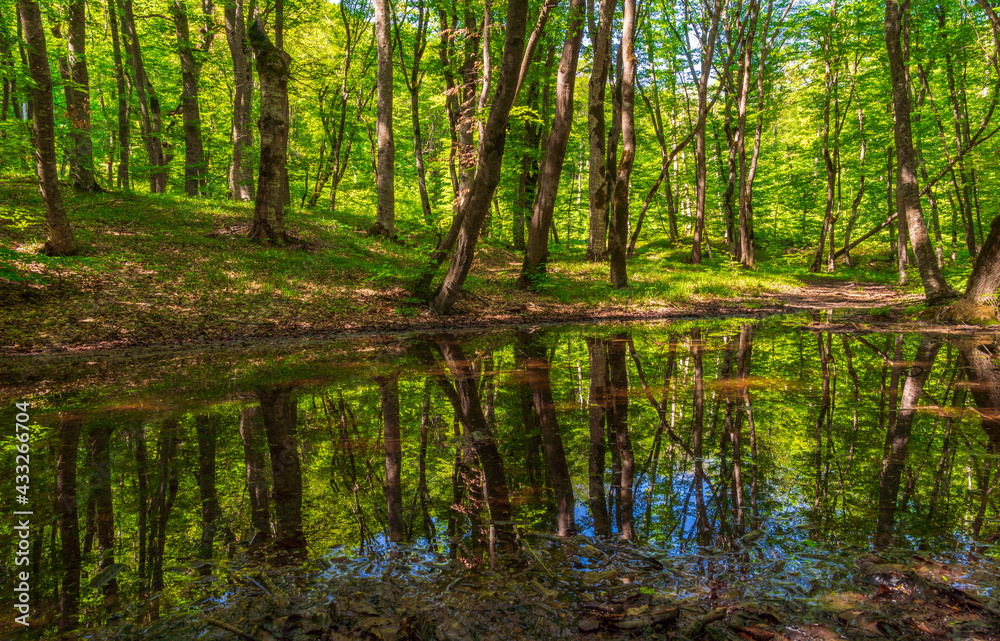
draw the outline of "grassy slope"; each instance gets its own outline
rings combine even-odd
[[[403,231],[404,246],[372,239],[361,232],[371,221],[345,213],[295,211],[289,215],[289,230],[304,244],[286,248],[270,248],[247,242],[245,235],[252,213],[252,204],[214,200],[193,200],[173,195],[85,195],[64,189],[68,212],[83,253],[78,257],[50,258],[37,254],[45,235],[44,214],[35,184],[29,176],[0,182],[0,349],[16,352],[72,346],[118,346],[251,337],[289,336],[353,330],[451,326],[475,323],[533,322],[591,317],[662,314],[712,301],[753,310],[772,294],[792,292],[811,276],[803,267],[810,257],[804,253],[769,256],[763,247],[758,271],[743,270],[718,257],[699,267],[685,264],[691,245],[652,240],[630,263],[630,289],[616,292],[607,283],[607,265],[585,263],[580,249],[566,255],[555,245],[548,277],[538,294],[520,292],[512,286],[520,266],[519,254],[485,240],[455,316],[440,319],[409,297],[406,287],[418,272],[433,236]],[[889,263],[860,256],[863,267],[838,271],[836,278],[889,282],[896,280]],[[965,283],[961,270],[950,278],[957,286]]]

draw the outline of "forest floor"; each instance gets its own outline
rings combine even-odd
[[[686,263],[690,243],[654,240],[640,247],[629,266],[629,288],[617,291],[608,285],[607,263],[592,264],[582,259],[583,245],[568,242],[552,246],[548,272],[534,293],[513,286],[520,269],[520,252],[485,237],[463,294],[450,316],[439,316],[409,294],[437,235],[400,221],[400,244],[369,237],[363,232],[368,219],[349,213],[294,211],[289,214],[289,231],[297,240],[286,247],[261,246],[246,239],[252,204],[133,194],[65,194],[69,216],[82,249],[77,257],[51,258],[38,253],[45,236],[44,214],[36,189],[24,178],[0,186],[0,353],[17,354],[308,337],[332,338],[346,335],[579,322],[738,317],[753,319],[778,313],[834,311],[825,322],[894,324],[922,312],[920,289],[896,287],[893,266],[886,256],[855,250],[855,268],[839,267],[835,274],[810,274],[806,268],[813,251],[802,247],[761,248],[758,269],[746,270],[731,262],[719,248],[701,266]],[[948,265],[945,276],[960,288],[970,267],[959,262]]]

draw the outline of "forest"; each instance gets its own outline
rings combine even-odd
[[[514,2],[494,6],[491,0],[255,3],[119,2],[54,4],[0,1],[0,169],[13,185],[38,177],[42,199],[20,201],[22,189],[11,188],[2,276],[10,280],[74,263],[46,263],[44,256],[94,255],[101,230],[87,217],[126,198],[138,211],[154,209],[156,194],[177,194],[168,204],[180,217],[226,199],[248,203],[241,232],[263,245],[302,247],[301,220],[329,228],[346,223],[377,239],[410,247],[408,272],[397,284],[439,315],[452,312],[474,270],[477,248],[502,247],[518,268],[507,286],[530,292],[552,291],[554,263],[571,259],[598,264],[611,290],[627,288],[632,274],[715,261],[752,271],[790,264],[800,275],[854,269],[920,288],[928,304],[954,303],[940,318],[990,323],[1000,277],[995,108],[1000,92],[1000,18],[987,2],[734,2]]]

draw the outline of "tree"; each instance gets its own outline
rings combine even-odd
[[[541,167],[531,221],[527,246],[518,285],[522,289],[533,286],[544,272],[547,259],[549,230],[552,220],[558,188],[573,118],[573,96],[586,7],[584,0],[571,0],[568,11],[569,19],[556,82],[556,108],[552,126],[545,148],[544,162]]]
[[[946,312],[945,317],[953,321],[980,324],[994,324],[997,319],[997,296],[1000,291],[1000,215],[994,219],[976,260],[973,269],[968,278],[964,294]]]
[[[74,0],[68,4],[69,25],[68,42],[72,100],[69,105],[69,117],[74,148],[74,188],[84,191],[101,191],[94,174],[93,147],[91,131],[90,84],[86,51],[86,13],[84,0]]]
[[[29,71],[33,83],[32,102],[34,110],[33,129],[33,141],[39,188],[45,205],[48,234],[43,250],[46,254],[58,256],[74,255],[77,251],[77,245],[68,221],[59,188],[56,161],[54,129],[55,131],[51,74],[49,68],[43,23],[38,3],[33,0],[18,0],[18,13],[28,51]]]
[[[202,63],[191,40],[187,10],[183,0],[172,0],[171,11],[176,31],[182,74],[182,108],[185,137],[185,193],[189,196],[203,195],[207,186],[206,170],[202,137],[198,85]],[[204,25],[201,31],[203,39],[196,49],[201,53],[207,53],[214,38],[214,7],[211,0],[203,0]],[[234,121],[236,117],[234,108]]]
[[[610,199],[608,170],[606,165],[607,143],[604,108],[607,80],[610,67],[611,36],[616,0],[603,0],[600,4],[599,21],[596,30],[591,16],[590,34],[593,45],[593,60],[588,86],[588,126],[589,162],[588,185],[589,207],[589,233],[587,258],[595,262],[603,261],[607,254],[608,205]]]
[[[282,48],[283,28],[283,1],[278,0],[275,7],[274,45],[266,34],[262,16],[258,14],[248,30],[248,37],[255,54],[261,89],[260,117],[258,123],[260,142],[260,157],[258,173],[258,190],[256,196],[253,222],[249,234],[252,240],[277,244],[283,244],[289,240],[285,230],[286,163],[289,126],[288,105],[288,85],[291,57]]]
[[[395,147],[393,133],[393,78],[392,39],[390,29],[390,9],[388,0],[375,0],[375,29],[378,64],[376,129],[378,154],[376,173],[377,207],[375,223],[368,233],[393,239],[396,235],[395,222],[395,204],[394,179]]]
[[[617,168],[614,190],[614,209],[609,221],[609,237],[610,278],[612,286],[619,289],[627,286],[626,261],[626,253],[628,234],[629,195],[630,179],[635,157],[636,144],[635,129],[635,80],[638,61],[635,52],[636,16],[636,0],[624,0],[623,29],[621,47],[623,54],[623,72],[621,86],[621,125],[623,144],[622,155]]]
[[[922,213],[916,170],[916,158],[913,145],[910,119],[911,101],[907,69],[904,63],[900,39],[903,14],[906,8],[901,9],[898,0],[886,0],[885,21],[885,39],[888,52],[891,79],[894,126],[893,130],[897,163],[896,186],[896,210],[901,223],[905,222],[916,259],[928,304],[940,304],[957,296],[944,280],[941,274]]]
[[[248,151],[253,143],[251,124],[252,106],[253,75],[250,58],[251,50],[247,36],[244,0],[235,0],[225,3],[224,16],[227,41],[231,55],[233,67],[232,138],[233,144],[232,159],[228,173],[230,196],[236,200],[251,200],[255,198],[252,170],[252,159]]]

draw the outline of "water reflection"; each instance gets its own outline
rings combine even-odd
[[[586,572],[609,550],[660,550],[658,565],[673,558],[675,572],[658,578],[679,597],[702,589],[739,598],[769,590],[799,597],[832,588],[837,580],[801,550],[860,550],[922,545],[931,552],[963,545],[996,554],[1000,447],[1000,369],[995,345],[918,336],[838,335],[744,325],[719,329],[661,326],[608,331],[572,328],[468,339],[440,336],[398,346],[395,361],[370,359],[363,365],[295,365],[294,359],[189,405],[169,392],[149,411],[108,412],[106,406],[77,403],[65,392],[33,399],[40,431],[35,484],[38,517],[32,545],[36,608],[59,613],[49,624],[64,630],[101,624],[118,607],[151,621],[168,609],[219,593],[214,578],[243,558],[295,565],[306,559],[343,559],[362,575],[375,576],[386,544],[421,543],[425,556],[411,568],[415,576],[431,576],[443,558],[467,568],[492,567],[523,555],[529,533],[591,537],[594,554],[575,563]]]

